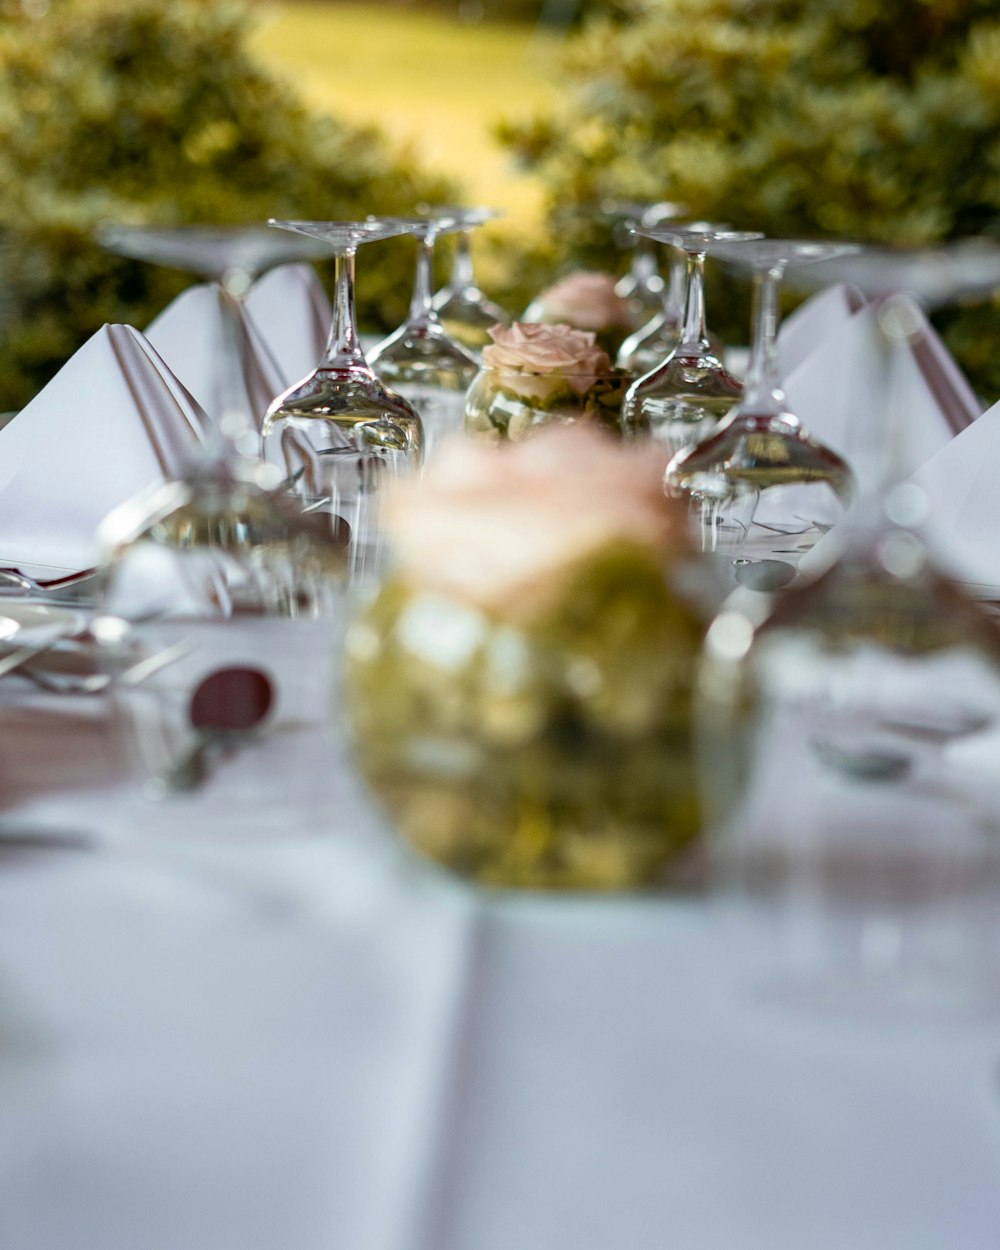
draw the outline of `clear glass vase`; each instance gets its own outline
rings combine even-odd
[[[701,623],[668,586],[661,562],[643,549],[611,544],[578,562],[544,612],[525,619],[475,606],[458,596],[429,591],[400,572],[388,577],[348,631],[343,693],[359,768],[374,795],[407,841],[420,853],[467,877],[492,885],[556,889],[623,890],[656,885],[668,865],[700,831],[690,714],[691,676],[702,633]]]
[[[464,426],[466,433],[497,439],[518,440],[545,426],[583,421],[596,424],[612,432],[618,432],[622,401],[629,382],[627,375],[615,371],[604,376],[555,374],[497,367],[483,367],[475,377],[466,395]]]

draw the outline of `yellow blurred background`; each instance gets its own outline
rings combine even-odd
[[[506,216],[495,232],[530,237],[541,231],[542,197],[538,185],[520,173],[490,133],[500,118],[524,118],[553,105],[558,97],[556,64],[563,37],[558,31],[525,23],[460,20],[453,15],[375,4],[314,2],[261,5],[251,47],[265,64],[291,82],[310,106],[350,120],[376,122],[396,141],[410,148],[424,164],[460,180],[468,201],[500,208]]]

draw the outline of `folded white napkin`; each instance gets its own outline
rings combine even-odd
[[[882,337],[875,320],[877,313],[874,306],[865,306],[847,319],[784,380],[789,406],[809,433],[842,455],[862,476],[868,471],[867,458],[859,454],[858,443],[870,428],[873,438],[881,437],[886,417]],[[905,417],[905,435],[900,446],[901,472],[908,476],[973,422],[983,408],[924,314],[913,308],[919,327],[911,343],[899,349],[892,369],[893,404]]]
[[[108,511],[154,482],[177,476],[202,442],[205,415],[139,331],[125,325],[106,325],[88,340],[49,383],[0,433],[0,566],[13,566],[33,575],[56,571],[73,572],[93,567],[99,555],[94,531]]]
[[[787,377],[828,340],[831,335],[867,303],[866,298],[858,288],[846,283],[839,283],[822,290],[804,302],[782,322],[778,337],[779,366],[782,377]]]
[[[146,329],[145,336],[210,418],[218,418],[231,397],[227,390],[229,383],[226,372],[229,351],[220,290],[215,285],[201,284],[188,288],[163,310]],[[252,325],[244,310],[239,309],[240,369],[251,414],[256,422],[260,421],[272,399],[288,385],[260,332]]]
[[[998,402],[927,461],[912,477],[925,492],[929,501],[928,535],[939,561],[957,576],[1000,597],[1000,544],[997,539],[1000,510],[997,483],[997,465],[1000,461],[1000,406]]]
[[[314,269],[309,264],[295,263],[277,267],[256,282],[247,296],[246,309],[249,319],[265,341],[287,384],[292,384],[308,376],[323,357],[331,323],[331,308],[322,285]]]

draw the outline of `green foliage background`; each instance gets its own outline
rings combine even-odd
[[[394,151],[377,128],[350,125],[309,113],[286,86],[261,69],[244,50],[248,13],[243,4],[212,0],[51,0],[50,6],[0,1],[0,315],[0,410],[21,407],[95,329],[112,320],[143,327],[191,278],[109,256],[93,242],[94,229],[105,220],[163,224],[263,222],[269,215],[345,219],[369,213],[411,212],[419,201],[453,200],[456,188],[419,170],[404,152]],[[391,328],[403,317],[409,293],[397,276],[412,265],[412,247],[397,241],[368,247],[359,266],[360,316],[373,328]]]
[[[996,0],[622,0],[632,16],[625,24],[594,21],[569,45],[566,66],[572,86],[561,114],[503,128],[503,136],[522,161],[546,180],[552,233],[581,261],[614,268],[615,255],[595,208],[607,197],[680,200],[697,216],[781,236],[842,236],[895,243],[922,243],[983,233],[1000,234],[1000,3]],[[946,336],[985,398],[1000,396],[1000,316],[996,305],[945,313]],[[726,337],[746,339],[746,304],[717,283],[709,317]]]

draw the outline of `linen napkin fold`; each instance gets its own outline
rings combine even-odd
[[[926,494],[929,506],[927,533],[940,564],[965,581],[974,584],[971,589],[1000,600],[1000,544],[996,538],[1000,522],[1000,499],[997,482],[997,466],[1000,461],[1000,405],[999,401],[927,461],[913,476],[913,480]]]
[[[784,387],[790,408],[808,432],[843,456],[862,478],[874,468],[862,453],[865,443],[882,438],[886,416],[882,335],[876,323],[877,309],[869,304],[842,322],[818,349],[785,379]],[[983,407],[924,314],[913,306],[918,329],[908,344],[899,348],[892,368],[892,400],[895,410],[905,414],[905,431],[898,450],[902,475],[909,476],[977,418]]]
[[[843,282],[823,289],[805,301],[781,323],[778,336],[779,365],[781,376],[788,377],[815,351],[821,347],[838,329],[866,304],[866,298],[857,287]]]
[[[33,576],[56,572],[70,573],[93,567],[100,555],[94,531],[109,510],[156,481],[176,477],[201,444],[206,416],[141,333],[127,325],[106,325],[93,335],[34,399],[0,433],[0,567],[15,567]]]
[[[245,304],[248,317],[267,345],[287,386],[309,376],[323,357],[332,318],[330,305],[320,280],[310,264],[294,263],[276,267],[257,281],[250,290]]]
[[[227,371],[230,351],[221,292],[215,285],[199,284],[186,289],[157,316],[145,330],[146,337],[181,382],[211,419],[217,419],[234,397],[228,392],[232,382]],[[250,413],[255,423],[259,423],[272,399],[288,385],[260,332],[253,326],[244,309],[239,308],[239,369]]]

